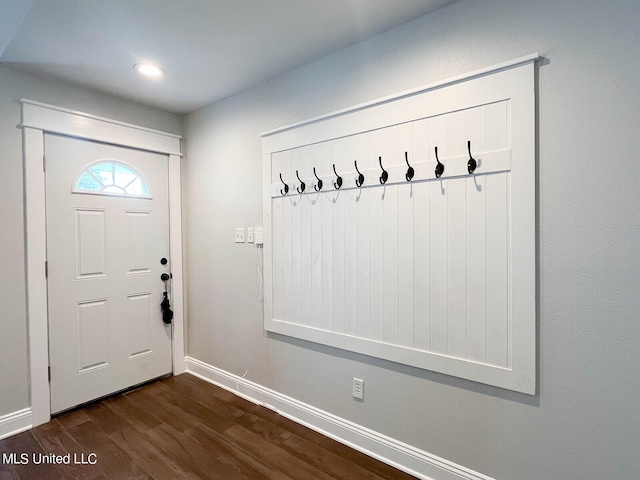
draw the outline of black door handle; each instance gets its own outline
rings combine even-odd
[[[171,274],[164,273],[161,275],[161,279],[165,284],[165,289],[163,295],[163,299],[161,303],[161,309],[163,316],[163,322],[166,324],[171,324],[173,317],[174,313],[171,309],[171,306],[169,301],[168,294],[167,283],[172,276]]]

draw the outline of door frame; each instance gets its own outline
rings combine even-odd
[[[173,375],[185,372],[183,266],[181,190],[181,167],[180,136],[26,99],[21,99],[23,144],[24,181],[25,238],[28,349],[30,377],[30,397],[33,427],[48,422],[51,417],[49,377],[48,373],[49,359],[47,282],[45,270],[47,242],[46,237],[46,208],[44,142],[44,133],[53,133],[168,155],[169,162],[169,192],[170,258],[172,275],[172,301],[174,308],[172,348]]]

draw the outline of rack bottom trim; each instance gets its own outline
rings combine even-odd
[[[320,329],[274,319],[265,321],[265,329],[270,332],[292,337],[377,358],[436,372],[531,395],[535,395],[536,382],[534,368],[529,372],[500,367],[438,353],[417,349]]]

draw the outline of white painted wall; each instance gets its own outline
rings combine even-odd
[[[22,131],[17,127],[21,123],[20,98],[26,98],[177,134],[182,134],[182,117],[83,89],[64,83],[22,72],[8,67],[0,66],[0,319],[0,416],[30,407],[27,340],[27,323],[25,294],[22,145]]]
[[[639,31],[640,5],[637,0],[591,1],[462,0],[447,7],[192,114],[186,118],[187,163],[188,351],[190,356],[249,379],[300,400],[497,479],[523,480],[597,478],[632,479],[639,472],[640,392],[640,321],[640,252],[640,190],[637,183],[640,89]],[[538,181],[539,394],[533,397],[263,332],[255,272],[257,250],[251,245],[233,243],[234,227],[260,225],[262,208],[260,132],[534,52],[546,57],[539,67],[539,148]],[[365,402],[351,399],[352,376],[365,379]]]

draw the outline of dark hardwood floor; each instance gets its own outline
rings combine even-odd
[[[414,478],[287,419],[270,410],[253,404],[189,374],[164,379],[130,392],[118,395],[57,417],[47,424],[0,441],[0,480],[139,479],[209,479],[232,480],[240,479],[317,480],[343,479],[348,480],[408,480]],[[57,455],[59,460],[70,462],[60,464],[44,463]]]

